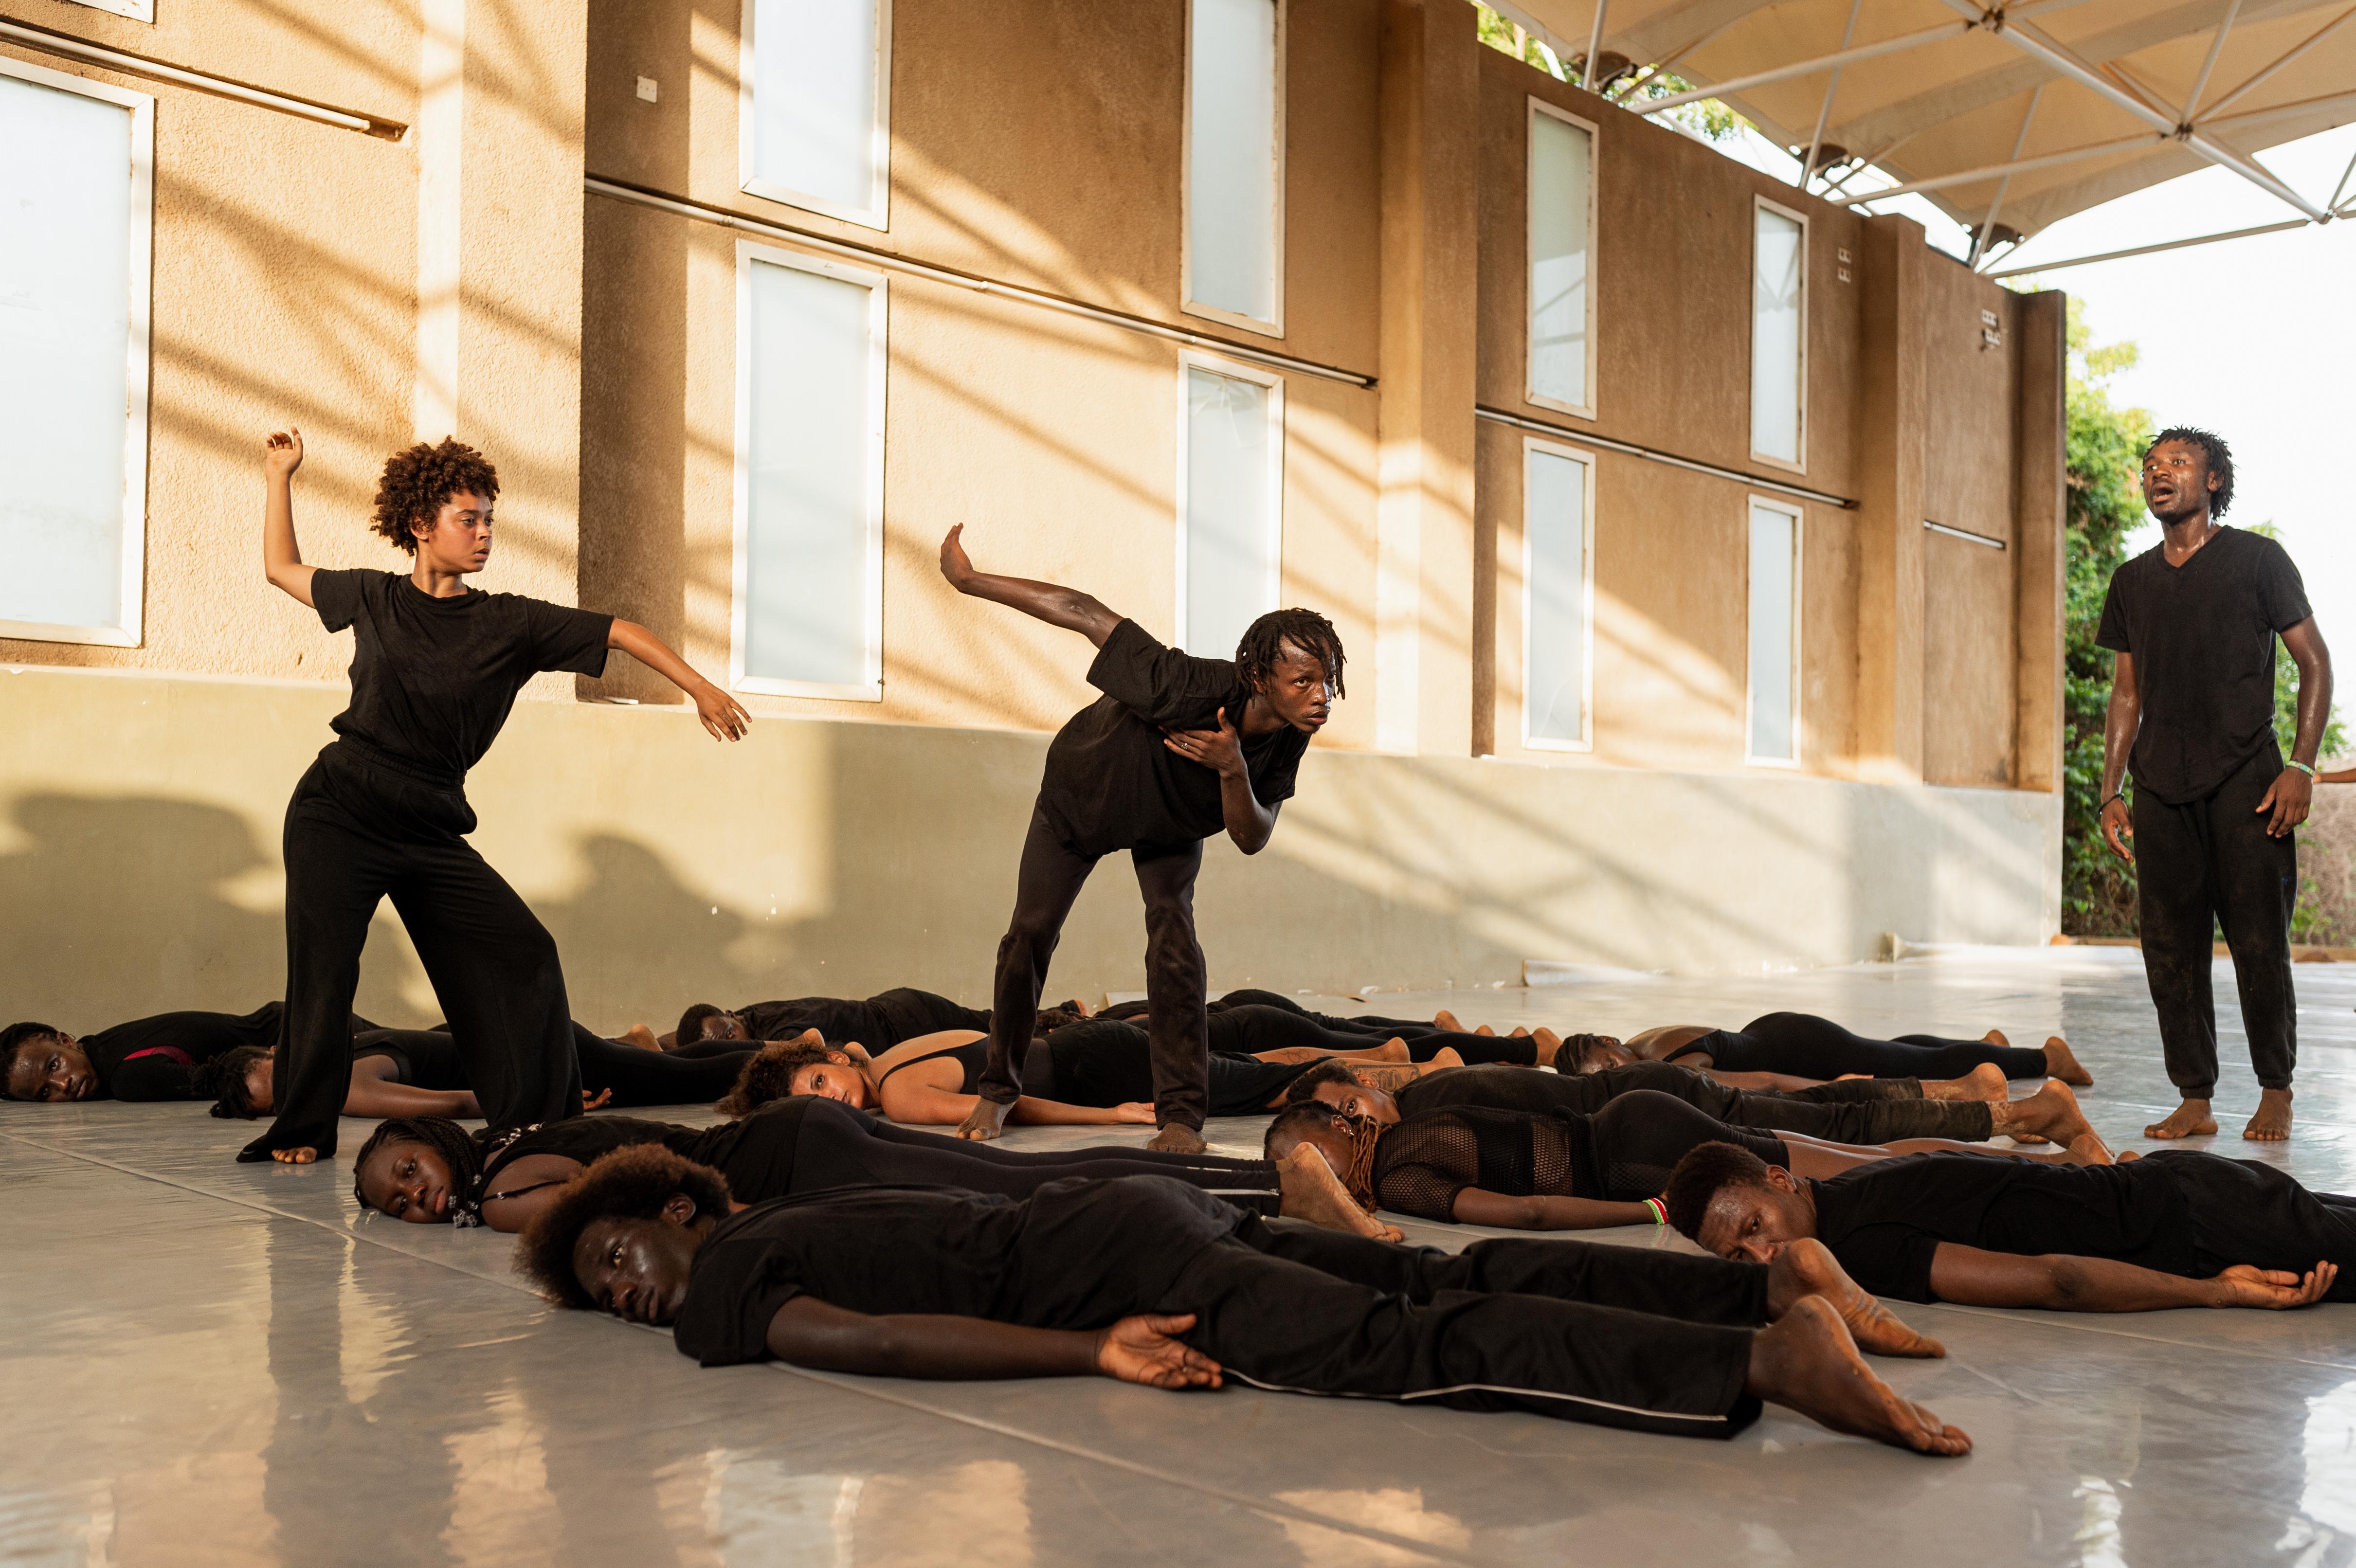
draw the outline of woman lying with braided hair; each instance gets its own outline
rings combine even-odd
[[[655,1144],[722,1173],[737,1200],[748,1202],[834,1188],[895,1186],[950,1187],[1023,1199],[1052,1180],[1143,1174],[1173,1177],[1237,1207],[1369,1236],[1397,1238],[1349,1200],[1324,1161],[1305,1148],[1283,1162],[1174,1155],[1117,1147],[1025,1153],[900,1128],[829,1099],[798,1096],[766,1104],[739,1121],[706,1128],[608,1115],[584,1116],[516,1131],[472,1133],[439,1117],[399,1118],[383,1123],[361,1147],[355,1168],[355,1197],[361,1206],[406,1221],[518,1232],[592,1162],[615,1149]]]
[[[1970,1147],[1940,1139],[1905,1139],[1883,1146],[1848,1146],[1728,1126],[1682,1101],[1654,1091],[1622,1093],[1595,1113],[1541,1115],[1459,1106],[1427,1111],[1391,1124],[1348,1115],[1317,1100],[1286,1105],[1268,1129],[1264,1147],[1270,1159],[1291,1157],[1303,1144],[1319,1151],[1359,1205],[1426,1219],[1514,1229],[1568,1230],[1663,1221],[1658,1195],[1687,1152],[1710,1141],[1732,1144],[1798,1174],[1828,1177],[1871,1161],[1907,1154],[1962,1150]],[[2089,1131],[2055,1156],[1977,1148],[1991,1157],[2079,1164],[2109,1164],[2110,1151]]]

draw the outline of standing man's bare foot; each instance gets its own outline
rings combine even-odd
[[[1403,1241],[1403,1233],[1397,1228],[1378,1221],[1353,1201],[1320,1150],[1303,1142],[1275,1161],[1280,1183],[1281,1217],[1296,1219],[1324,1228],[1392,1243]]]
[[[2094,1132],[2069,1087],[2059,1080],[2049,1079],[2034,1095],[1990,1104],[1993,1132],[2022,1143],[2032,1138],[2067,1144],[2081,1135]]]
[[[2009,1048],[2010,1043],[2008,1036],[1999,1029],[1991,1028],[1982,1038],[1983,1042],[2001,1048]]]
[[[2049,1075],[2078,1087],[2088,1087],[2094,1083],[2091,1072],[2081,1064],[2062,1036],[2049,1037],[2043,1047]]]
[[[2243,1136],[2247,1141],[2285,1141],[2290,1135],[2293,1119],[2291,1089],[2262,1089],[2260,1106],[2245,1126]]]
[[[1783,1244],[1770,1264],[1767,1312],[1771,1320],[1781,1319],[1800,1298],[1819,1297],[1831,1304],[1862,1350],[1877,1355],[1924,1359],[1944,1357],[1944,1346],[1908,1327],[1847,1275],[1827,1247],[1815,1238],[1803,1238]]]
[[[1755,1397],[1789,1407],[1829,1427],[1932,1456],[1958,1456],[1970,1452],[1971,1439],[1925,1408],[1898,1395],[1868,1367],[1835,1307],[1821,1296],[1800,1298],[1783,1317],[1752,1336],[1745,1389]]]
[[[284,1164],[305,1165],[315,1163],[318,1157],[316,1147],[307,1146],[271,1150],[271,1157],[274,1162]]]
[[[1982,1063],[1967,1073],[1954,1079],[1926,1081],[1922,1085],[1922,1097],[1927,1100],[1997,1102],[2005,1100],[2008,1093],[2008,1081],[2000,1069],[1991,1063]]]
[[[1466,1032],[1459,1020],[1451,1011],[1444,1008],[1435,1011],[1433,1021],[1436,1028],[1451,1032]]]
[[[1164,1125],[1146,1147],[1151,1151],[1190,1155],[1205,1153],[1207,1146],[1199,1131],[1183,1124],[1171,1123]]]
[[[960,1138],[982,1141],[995,1140],[1001,1136],[1004,1123],[1011,1110],[1011,1104],[1001,1104],[986,1098],[979,1098],[974,1108],[958,1128],[955,1136]]]
[[[2210,1100],[2187,1098],[2164,1121],[2146,1126],[2145,1136],[2157,1139],[2174,1139],[2190,1136],[2211,1136],[2217,1133],[2218,1125],[2211,1114]]]

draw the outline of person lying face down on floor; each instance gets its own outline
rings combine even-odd
[[[2052,1077],[2083,1088],[2094,1081],[2058,1035],[2038,1051],[2012,1048],[2000,1030],[1991,1029],[1978,1041],[1915,1034],[1887,1040],[1864,1038],[1815,1015],[1779,1012],[1754,1019],[1739,1032],[1696,1024],[1659,1026],[1623,1040],[1591,1034],[1567,1037],[1553,1063],[1560,1072],[1593,1071],[1639,1061],[1665,1061],[1708,1071],[1734,1087],[1754,1089],[1793,1088],[1848,1075],[1957,1079],[1991,1065],[2008,1080]],[[1804,1082],[1767,1082],[1769,1076]]]
[[[1323,1043],[1326,1049],[1337,1048],[1329,1038],[1305,1032],[1308,1025],[1329,1035],[1376,1037],[1376,1040],[1401,1040],[1407,1044],[1411,1061],[1430,1061],[1441,1050],[1453,1050],[1463,1062],[1537,1066],[1541,1050],[1549,1054],[1560,1045],[1560,1038],[1547,1029],[1518,1029],[1509,1035],[1463,1029],[1452,1015],[1442,1009],[1430,1019],[1408,1019],[1367,1014],[1346,1016],[1312,1011],[1281,994],[1256,988],[1239,988],[1206,1002],[1214,1051],[1236,1047],[1221,1045],[1221,1015],[1248,1012],[1254,1016],[1249,1027],[1265,1033],[1289,1025],[1299,1032],[1291,1038],[1271,1037],[1269,1045]],[[1147,1019],[1149,1004],[1140,999],[1108,1005],[1093,1017],[1138,1023]],[[1271,1018],[1270,1013],[1287,1014],[1287,1021]]]
[[[1580,1074],[1538,1072],[1506,1067],[1466,1067],[1396,1081],[1395,1070],[1377,1065],[1328,1061],[1315,1064],[1286,1088],[1288,1104],[1313,1098],[1349,1115],[1390,1124],[1425,1111],[1458,1105],[1544,1115],[1590,1115],[1626,1093],[1647,1091],[1666,1093],[1731,1126],[1785,1131],[1844,1145],[1878,1145],[1920,1136],[1976,1143],[2001,1134],[2020,1141],[2067,1143],[2093,1131],[2067,1086],[2054,1080],[2023,1100],[1946,1101],[1887,1097],[1879,1092],[1894,1081],[1858,1078],[1783,1093],[1738,1091],[1677,1064],[1645,1061]]]
[[[796,1094],[822,1095],[915,1125],[961,1125],[976,1103],[989,1055],[991,1037],[972,1030],[952,1030],[911,1040],[873,1058],[855,1043],[835,1048],[809,1040],[765,1045],[719,1106],[724,1115],[739,1115],[772,1099]],[[1117,1023],[1109,1035],[1096,1032],[1055,1045],[1063,1029],[1034,1041],[1023,1068],[1027,1093],[1015,1101],[1012,1115],[1016,1122],[1053,1125],[1151,1124],[1151,1044],[1145,1031]],[[1215,1054],[1208,1060],[1208,1103],[1212,1115],[1259,1115],[1280,1103],[1286,1085],[1318,1057],[1307,1051],[1288,1051],[1268,1053],[1278,1060]],[[1362,1054],[1390,1061],[1405,1053],[1376,1048]]]
[[[1268,1389],[1505,1411],[1682,1435],[1730,1436],[1756,1418],[1762,1400],[1788,1405],[1832,1427],[1932,1455],[1967,1453],[1970,1438],[1887,1388],[1858,1354],[1943,1355],[1838,1275],[1823,1254],[1753,1267],[1651,1250],[1514,1239],[1484,1242],[1454,1255],[1257,1218],[1181,1182],[1153,1176],[1049,1183],[1025,1200],[937,1188],[836,1191],[739,1207],[718,1175],[660,1147],[606,1155],[530,1222],[518,1248],[516,1268],[557,1303],[674,1328],[678,1349],[708,1367],[770,1359],[839,1373],[934,1379],[1104,1376],[1169,1390],[1218,1388],[1228,1378]]]
[[[177,1011],[134,1019],[80,1039],[52,1026],[27,1020],[0,1029],[0,1097],[28,1102],[67,1103],[103,1097],[133,1102],[200,1098],[196,1076],[208,1064],[240,1048],[269,1048],[279,1037],[283,1008],[275,1000],[242,1016],[199,1010]],[[349,1021],[353,1032],[377,1029],[377,1025],[354,1014]]]
[[[1542,1115],[1460,1105],[1426,1111],[1390,1125],[1350,1117],[1313,1098],[1284,1107],[1268,1128],[1263,1149],[1270,1158],[1284,1157],[1303,1144],[1318,1150],[1362,1207],[1434,1220],[1511,1229],[1567,1230],[1661,1222],[1658,1196],[1681,1159],[1697,1147],[1714,1141],[1730,1142],[1765,1161],[1826,1177],[1893,1156],[1965,1147],[1927,1138],[1875,1147],[1851,1147],[1730,1127],[1667,1093],[1639,1090],[1615,1097],[1596,1113]],[[2064,1154],[1995,1153],[1991,1157],[2024,1162],[2110,1160],[2109,1150],[2089,1133]]]
[[[429,1030],[374,1029],[354,1036],[350,1073],[342,1115],[368,1117],[409,1116],[477,1117],[483,1115],[455,1040],[444,1026]],[[571,1036],[585,1107],[708,1104],[728,1091],[755,1052],[742,1047],[691,1057],[668,1054],[604,1038],[575,1021]],[[217,1096],[211,1114],[227,1118],[253,1118],[273,1113],[273,1059],[272,1051],[249,1047],[230,1052],[200,1071],[200,1090]]]
[[[683,1011],[667,1049],[682,1051],[705,1042],[755,1043],[794,1039],[813,1029],[830,1045],[857,1040],[877,1053],[913,1038],[950,1029],[989,1029],[990,1012],[964,1007],[947,997],[913,987],[896,987],[865,998],[811,997],[755,1003],[726,1010],[707,1002],[693,1003]],[[1083,1013],[1076,1002],[1065,1005]]]
[[[2183,1307],[2296,1307],[2320,1300],[2356,1301],[2356,1198],[2310,1192],[2283,1171],[2261,1163],[2177,1149],[2104,1167],[2072,1168],[1967,1155],[1932,1154],[1890,1161],[1820,1179],[1720,1142],[1693,1149],[1670,1179],[1665,1198],[1669,1223],[1709,1251],[1729,1259],[1767,1263],[1786,1246],[1820,1240],[1853,1276],[1879,1294],[1913,1300],[2088,1312],[2145,1311]]]
[[[609,1115],[573,1118],[517,1132],[467,1131],[444,1117],[395,1118],[375,1129],[355,1161],[355,1198],[361,1207],[407,1221],[518,1232],[599,1157],[623,1147],[656,1145],[719,1173],[748,1202],[836,1187],[948,1186],[1022,1199],[1049,1181],[1147,1174],[1173,1177],[1244,1210],[1395,1240],[1397,1230],[1376,1223],[1353,1203],[1323,1161],[1307,1149],[1282,1164],[1205,1155],[1184,1156],[1119,1147],[1025,1153],[896,1127],[831,1099],[798,1096],[766,1104],[738,1121],[704,1128]]]

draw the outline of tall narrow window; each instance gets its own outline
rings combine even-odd
[[[0,636],[129,646],[141,641],[152,171],[152,97],[3,59],[0,65]]]
[[[1283,0],[1190,0],[1185,142],[1185,307],[1189,312],[1281,336],[1283,73]]]
[[[1524,528],[1524,744],[1540,750],[1586,750],[1590,746],[1592,584],[1592,544],[1590,522],[1590,463],[1586,454],[1537,441],[1525,443]]]
[[[731,678],[743,690],[809,697],[880,700],[885,280],[879,275],[742,242],[738,251],[738,390]]]
[[[1592,178],[1593,127],[1534,99],[1529,100],[1527,163],[1528,298],[1527,396],[1537,404],[1592,417],[1591,371],[1594,315],[1590,252],[1594,195]]]
[[[1753,324],[1751,366],[1751,446],[1753,457],[1796,468],[1804,467],[1806,230],[1804,218],[1761,200],[1755,206]]]
[[[1178,624],[1181,645],[1200,656],[1229,657],[1251,621],[1277,607],[1280,591],[1282,466],[1282,384],[1280,379],[1189,356],[1182,357],[1182,433],[1178,496]]]
[[[1748,675],[1748,761],[1792,765],[1798,761],[1797,661],[1799,515],[1795,510],[1753,497],[1749,514]]]
[[[873,228],[887,227],[891,0],[744,0],[740,71],[741,188],[751,194]]]

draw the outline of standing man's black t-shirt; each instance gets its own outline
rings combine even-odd
[[[1039,803],[1066,845],[1083,855],[1098,856],[1141,845],[1177,845],[1206,838],[1226,830],[1217,772],[1171,752],[1164,743],[1164,730],[1215,729],[1220,708],[1239,733],[1251,695],[1232,660],[1197,657],[1162,645],[1131,620],[1124,620],[1111,632],[1090,667],[1087,679],[1107,695],[1069,720],[1049,747]],[[1308,734],[1288,724],[1267,735],[1241,739],[1243,754],[1256,800],[1270,807],[1293,795],[1298,763],[1308,744]]]
[[[2180,566],[2169,566],[2160,545],[2124,563],[2112,577],[2095,640],[2101,647],[2132,655],[2142,723],[2130,759],[2136,784],[2167,805],[2182,805],[2210,795],[2273,741],[2276,636],[2311,616],[2299,571],[2278,542],[2244,530],[2223,526]]]
[[[328,632],[355,628],[350,705],[330,726],[362,759],[444,789],[460,789],[466,773],[493,743],[520,688],[539,672],[562,670],[594,677],[603,674],[613,617],[517,595],[471,591],[446,599],[425,593],[408,576],[367,570],[321,571],[311,578],[312,603]]]
[[[890,1188],[837,1190],[758,1203],[717,1225],[698,1251],[675,1328],[676,1348],[708,1367],[766,1359],[769,1323],[786,1302],[802,1294],[859,1314],[948,1314],[1055,1329],[1094,1329],[1153,1307],[1197,1254],[1240,1226],[1244,1211],[1170,1177],[1137,1176],[1101,1180],[1074,1178],[1052,1182],[1021,1201],[954,1189]]]
[[[2061,1254],[2107,1258],[2186,1277],[2199,1276],[2193,1231],[2179,1187],[2160,1159],[2146,1159],[2105,1167],[2079,1167],[1957,1151],[1876,1161],[1810,1185],[1816,1205],[1816,1234],[1859,1286],[1873,1295],[1922,1302],[1933,1300],[1930,1279],[1935,1249],[1942,1242],[2020,1255]]]

